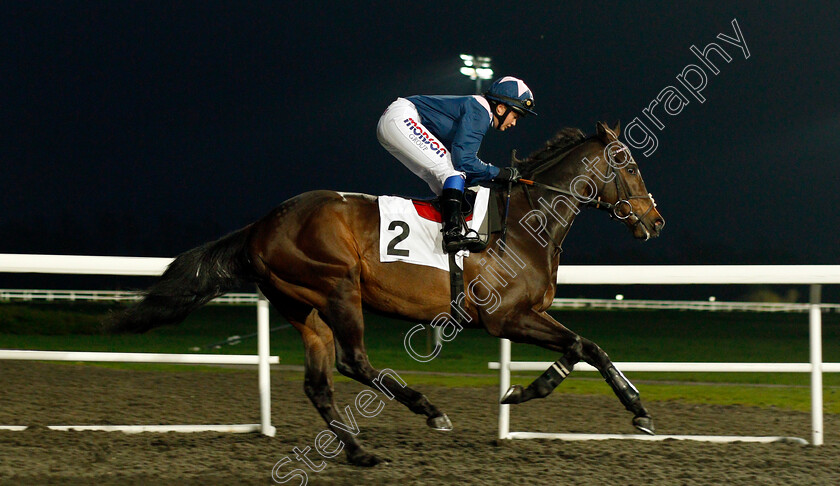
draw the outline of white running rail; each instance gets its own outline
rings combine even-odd
[[[251,300],[257,306],[258,354],[233,356],[189,354],[121,353],[12,350],[0,350],[0,359],[67,361],[102,361],[211,364],[257,364],[260,401],[260,424],[210,425],[119,425],[115,426],[77,425],[57,425],[48,427],[55,430],[118,430],[126,432],[140,432],[144,431],[161,432],[175,431],[184,432],[205,431],[258,432],[273,437],[277,431],[270,423],[270,378],[269,363],[279,363],[278,357],[269,357],[269,325],[268,301],[260,294],[257,299]],[[36,273],[57,274],[159,276],[171,262],[172,258],[156,258],[56,255],[0,254],[0,273]],[[1,430],[23,430],[25,426],[0,426]]]
[[[118,302],[136,301],[142,299],[142,293],[133,291],[87,290],[55,290],[33,289],[0,289],[0,302],[7,301],[65,301]],[[258,293],[228,293],[213,300],[208,304],[248,304],[255,305],[258,301]]]
[[[627,371],[792,372],[806,372],[811,374],[811,407],[812,427],[811,444],[823,445],[823,395],[822,372],[840,372],[840,363],[822,363],[822,351],[821,284],[840,284],[840,266],[818,265],[778,265],[669,266],[560,266],[557,278],[557,284],[607,284],[611,285],[662,284],[810,284],[810,300],[808,304],[810,343],[810,363],[617,363],[617,368]],[[530,438],[552,438],[582,440],[625,438],[654,440],[668,438],[713,441],[748,441],[759,442],[792,440],[803,443],[803,439],[778,437],[721,436],[658,436],[654,439],[639,435],[565,434],[514,432],[509,431],[510,405],[501,404],[499,411],[499,439]],[[500,399],[510,386],[510,371],[515,370],[545,371],[552,363],[511,362],[510,341],[502,338],[500,346],[500,362],[487,363],[491,369],[500,369]],[[577,370],[594,370],[585,364],[576,365]]]

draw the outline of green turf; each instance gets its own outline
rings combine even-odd
[[[557,319],[579,334],[597,343],[616,361],[683,361],[808,362],[808,314],[770,313],[655,311],[629,310],[597,311],[555,311]],[[179,326],[160,328],[142,335],[110,336],[95,334],[99,321],[112,307],[104,304],[0,304],[0,348],[21,349],[182,353],[194,352],[240,354],[256,354],[256,339],[250,339],[233,346],[225,345],[218,349],[206,346],[233,336],[255,333],[255,308],[251,306],[208,306],[196,312]],[[497,371],[487,369],[487,362],[499,360],[499,341],[481,330],[465,330],[444,345],[439,356],[430,362],[422,363],[413,360],[404,349],[403,337],[415,324],[368,315],[366,319],[366,346],[375,367],[438,373],[457,373],[483,376],[411,375],[411,382],[455,386],[497,384]],[[644,383],[643,396],[655,399],[678,399],[701,403],[742,403],[802,410],[809,409],[809,375],[788,373],[636,373],[627,373],[633,381]],[[271,353],[280,357],[281,364],[303,364],[303,347],[297,331],[287,327],[271,334]],[[823,314],[823,355],[826,362],[840,362],[840,314]],[[612,393],[596,373],[578,372],[562,386],[565,393]],[[554,361],[556,353],[528,345],[513,344],[513,359],[519,361]],[[825,373],[827,410],[838,410],[840,373]],[[418,352],[426,352],[426,333],[415,334],[412,342]],[[114,364],[107,366],[152,369],[170,369],[165,365],[130,365]],[[540,372],[516,375],[515,382],[526,384]],[[272,310],[271,325],[278,326],[286,323]],[[747,385],[786,385],[782,388],[763,386],[728,386],[733,383]],[[698,386],[697,383],[714,383],[714,386]]]

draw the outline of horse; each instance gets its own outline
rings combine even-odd
[[[427,322],[456,310],[451,300],[449,273],[440,269],[401,262],[380,262],[378,198],[368,195],[319,190],[298,195],[286,201],[259,220],[221,238],[180,254],[145,293],[141,301],[111,315],[104,325],[111,332],[144,332],[155,327],[180,322],[191,312],[220,295],[254,282],[270,302],[300,332],[305,348],[305,393],[346,450],[347,461],[357,466],[374,466],[385,459],[367,450],[353,434],[335,424],[342,424],[333,395],[333,369],[365,385],[379,388],[417,414],[424,415],[431,429],[452,430],[448,416],[405,382],[371,366],[365,349],[363,308],[415,322]],[[659,235],[665,223],[644,183],[630,151],[617,139],[621,129],[597,122],[595,136],[586,136],[581,130],[564,128],[544,147],[520,162],[513,157],[523,179],[504,190],[497,188],[490,203],[505,215],[506,231],[489,233],[487,249],[463,259],[463,279],[472,283],[457,302],[465,327],[483,328],[493,336],[545,347],[562,356],[528,387],[514,385],[501,397],[501,403],[519,403],[547,396],[582,360],[598,369],[633,418],[632,425],[647,433],[654,434],[653,420],[641,402],[639,394],[598,345],[567,328],[546,313],[555,295],[561,245],[573,220],[584,205],[604,210],[627,226],[635,238],[645,240]]]

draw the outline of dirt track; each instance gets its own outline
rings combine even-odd
[[[425,386],[419,388],[451,417],[456,430],[450,433],[436,432],[397,402],[388,402],[378,417],[357,417],[361,438],[370,450],[394,461],[368,470],[347,465],[343,454],[326,461],[320,473],[309,472],[309,484],[373,485],[386,484],[419,485],[475,484],[690,485],[736,484],[755,485],[836,485],[840,480],[840,416],[826,416],[826,445],[820,448],[790,444],[713,444],[683,441],[648,442],[628,441],[580,442],[518,440],[496,443],[496,388],[458,389]],[[252,434],[129,434],[102,432],[59,432],[35,427],[22,432],[0,431],[0,484],[123,484],[273,484],[270,471],[276,462],[312,444],[325,425],[304,396],[299,373],[274,372],[272,414],[279,433],[273,439]],[[202,423],[258,423],[256,373],[248,370],[221,373],[121,371],[95,367],[22,362],[0,362],[0,421],[3,425]],[[809,414],[738,407],[704,406],[654,402],[647,405],[657,421],[658,432],[665,434],[786,435],[810,438]],[[512,430],[632,433],[629,414],[611,397],[554,394],[549,399],[520,405],[512,412]],[[343,409],[363,387],[354,383],[337,384],[337,403]],[[295,462],[280,469],[283,474],[302,464]],[[321,459],[313,450],[309,456],[318,463]]]

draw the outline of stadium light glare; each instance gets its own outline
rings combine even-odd
[[[493,70],[490,68],[492,59],[488,57],[480,56],[474,56],[466,54],[461,54],[460,57],[464,64],[460,69],[460,72],[471,79],[476,81],[476,94],[480,94],[482,80],[488,79],[492,79],[493,75]]]

